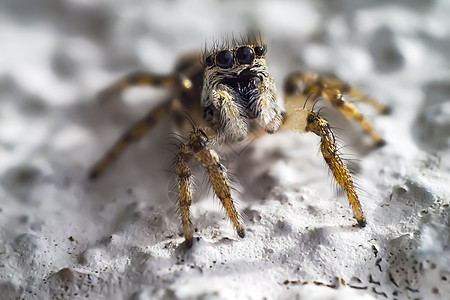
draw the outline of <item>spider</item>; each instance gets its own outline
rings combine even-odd
[[[129,144],[138,140],[164,116],[169,114],[174,121],[184,139],[176,152],[175,169],[178,181],[179,205],[182,226],[185,242],[190,246],[193,240],[193,230],[190,218],[190,207],[193,196],[193,178],[188,162],[194,158],[207,170],[214,192],[220,200],[239,237],[245,237],[245,231],[239,214],[234,204],[227,172],[216,151],[212,149],[212,145],[240,141],[246,138],[249,133],[261,129],[270,134],[274,133],[283,128],[303,133],[312,132],[320,138],[320,149],[324,159],[337,182],[345,191],[359,226],[364,227],[366,223],[361,205],[350,173],[339,155],[334,134],[328,122],[305,103],[317,100],[320,96],[326,99],[347,118],[356,121],[374,141],[378,145],[383,145],[384,141],[368,121],[353,104],[347,101],[343,94],[349,95],[355,100],[368,103],[381,113],[387,112],[387,107],[368,97],[355,88],[336,78],[324,77],[312,72],[294,72],[287,76],[284,85],[284,107],[278,102],[275,83],[269,72],[266,62],[266,48],[260,38],[251,36],[239,41],[233,40],[200,55],[188,55],[180,59],[172,75],[159,75],[143,71],[134,72],[117,81],[99,93],[100,99],[109,99],[131,86],[146,86],[172,88],[173,97],[152,109],[140,120],[130,127],[104,156],[94,165],[89,174],[91,180],[99,177],[126,148]]]

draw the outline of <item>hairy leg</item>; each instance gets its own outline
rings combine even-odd
[[[335,107],[348,119],[353,120],[359,123],[362,128],[370,135],[372,139],[377,145],[381,146],[386,143],[376,131],[367,119],[360,112],[354,105],[345,99],[338,89],[324,89],[322,92],[331,103]]]
[[[193,181],[190,168],[188,165],[188,162],[192,155],[188,148],[184,145],[178,150],[176,157],[176,173],[178,177],[179,198],[180,204],[180,210],[183,232],[185,238],[188,244],[188,246],[192,246],[193,236],[193,231],[191,222],[190,217],[190,206],[192,202],[193,188],[192,189]]]
[[[168,113],[170,105],[170,102],[167,102],[160,105],[153,109],[143,118],[134,124],[125,132],[105,155],[102,159],[97,162],[91,169],[89,173],[89,178],[94,179],[98,178],[123,152],[130,144],[137,141],[144,136],[144,134],[156,124],[159,119]]]
[[[178,79],[177,76],[171,75],[158,75],[143,71],[136,71],[125,76],[104,89],[98,94],[98,98],[100,102],[106,101],[113,98],[129,87],[136,86],[168,87],[172,86],[176,84]]]
[[[219,158],[216,152],[212,150],[204,148],[196,153],[195,152],[195,156],[200,163],[208,169],[209,176],[215,192],[221,201],[224,207],[226,212],[241,239],[245,236],[245,232],[243,227],[240,221],[239,215],[236,209],[231,196],[231,190],[224,166],[220,163]]]
[[[313,132],[321,138],[321,152],[335,179],[338,183],[345,191],[351,205],[359,226],[364,227],[366,224],[361,205],[350,173],[340,157],[337,148],[333,132],[329,126],[328,122],[317,114],[305,109],[296,109],[288,111],[288,112],[283,125],[286,128],[297,131],[302,133],[307,132]]]
[[[326,86],[330,89],[337,89],[341,91],[341,92],[350,96],[355,100],[365,103],[371,106],[379,112],[377,113],[385,114],[390,112],[390,107],[382,104],[374,99],[364,94],[359,90],[352,86],[336,78],[325,77],[324,76],[322,80]]]
[[[387,112],[389,108],[366,96],[356,89],[343,82],[338,79],[319,76],[318,74],[311,72],[302,73],[296,72],[289,75],[285,83],[284,89],[287,106],[292,102],[298,101],[298,94],[302,94],[307,97],[312,96],[312,101],[321,96],[325,98],[347,118],[358,122],[363,129],[368,133],[377,145],[383,145],[384,141],[365,117],[360,112],[357,107],[345,99],[343,94],[348,94],[356,100],[364,102],[372,106],[380,112]],[[300,106],[297,103],[296,107]]]
[[[239,215],[235,207],[231,194],[231,189],[225,168],[220,162],[220,160],[216,152],[207,146],[208,139],[205,133],[199,129],[194,129],[189,138],[188,145],[194,154],[195,158],[208,170],[210,180],[216,194],[222,203],[228,216],[230,219],[238,234],[242,239],[245,235],[245,232],[240,220]]]

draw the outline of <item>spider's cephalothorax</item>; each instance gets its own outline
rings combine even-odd
[[[248,120],[255,119],[260,126],[268,133],[272,133],[278,130],[282,122],[284,111],[277,102],[275,83],[268,70],[264,55],[265,51],[263,45],[241,45],[231,48],[222,49],[207,56],[204,63],[205,67],[201,104],[204,111],[204,116],[211,126],[217,127],[233,140],[242,140],[247,136],[248,126]]]
[[[221,162],[219,156],[211,147],[211,141],[238,141],[245,138],[249,131],[260,128],[272,134],[282,127],[302,133],[311,132],[320,137],[320,149],[323,157],[336,181],[345,191],[359,226],[364,227],[366,223],[361,205],[351,176],[340,156],[333,132],[327,121],[317,113],[312,111],[311,104],[320,97],[326,99],[341,113],[347,118],[356,122],[368,133],[377,145],[385,143],[369,122],[352,103],[346,100],[345,94],[357,101],[365,102],[381,112],[387,112],[387,107],[364,95],[358,90],[336,78],[324,77],[312,72],[295,72],[287,76],[284,86],[284,105],[286,112],[277,101],[275,83],[268,71],[265,58],[266,51],[262,43],[250,40],[225,46],[204,55],[203,64],[199,55],[187,56],[180,59],[173,74],[159,75],[146,72],[135,72],[112,84],[100,94],[101,99],[108,99],[130,86],[140,85],[149,86],[170,87],[173,91],[172,97],[153,108],[140,120],[128,129],[105,156],[91,169],[90,178],[97,178],[123,151],[130,143],[138,140],[165,115],[169,113],[183,138],[176,154],[175,171],[178,179],[179,203],[183,232],[188,246],[193,240],[193,230],[190,218],[190,207],[193,195],[193,181],[189,161],[196,160],[207,170],[214,191],[222,203],[240,238],[245,236],[244,228],[234,204],[226,168]]]

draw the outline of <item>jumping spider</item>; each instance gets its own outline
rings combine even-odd
[[[282,128],[293,130],[301,133],[312,132],[321,138],[320,150],[336,181],[345,191],[359,226],[364,227],[366,223],[351,175],[338,153],[334,135],[327,121],[305,104],[321,97],[326,99],[347,118],[356,121],[370,136],[377,145],[385,143],[369,122],[358,110],[355,106],[344,98],[343,94],[347,94],[355,100],[367,103],[382,113],[387,111],[385,106],[366,96],[356,89],[335,78],[323,77],[311,72],[296,72],[289,75],[284,83],[284,109],[277,100],[275,82],[269,73],[265,57],[266,49],[260,38],[249,37],[240,42],[233,41],[202,56],[194,55],[183,57],[178,63],[173,74],[165,75],[158,75],[147,72],[135,72],[114,83],[100,93],[100,99],[106,99],[119,93],[130,86],[147,86],[171,88],[174,96],[150,111],[140,120],[128,129],[105,156],[95,164],[90,173],[90,179],[97,178],[125,149],[129,144],[138,140],[166,114],[170,114],[181,134],[185,139],[177,151],[175,169],[178,178],[179,202],[183,232],[187,244],[191,245],[193,238],[193,230],[190,218],[190,207],[193,195],[193,179],[188,161],[194,158],[206,168],[215,193],[222,203],[239,237],[245,237],[245,231],[233,201],[227,172],[218,155],[211,147],[212,143],[220,143],[244,140],[251,131],[263,129],[266,133],[274,133]]]

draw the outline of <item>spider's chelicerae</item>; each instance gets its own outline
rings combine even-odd
[[[177,175],[179,194],[179,205],[184,236],[188,245],[192,244],[193,230],[190,218],[190,207],[193,195],[193,178],[188,162],[192,159],[197,160],[207,171],[215,193],[222,203],[239,237],[245,237],[244,228],[234,204],[227,172],[218,155],[211,147],[212,143],[218,143],[238,141],[245,139],[250,131],[261,130],[272,134],[283,128],[303,133],[312,132],[321,139],[320,150],[336,181],[345,191],[359,226],[364,227],[366,223],[358,196],[351,175],[338,153],[334,135],[327,121],[311,109],[311,105],[304,105],[321,97],[326,99],[347,118],[358,122],[371,137],[376,144],[382,145],[383,141],[366,118],[362,115],[354,105],[345,99],[344,93],[356,100],[368,103],[381,113],[387,111],[385,106],[364,95],[356,89],[336,78],[323,77],[311,72],[296,72],[289,75],[284,83],[284,108],[277,99],[275,83],[268,70],[265,57],[266,49],[259,38],[250,37],[244,41],[238,42],[234,41],[203,55],[196,55],[184,57],[179,61],[173,74],[165,75],[158,75],[146,72],[135,72],[114,83],[100,93],[101,98],[107,98],[122,91],[128,87],[137,85],[169,88],[173,89],[173,97],[154,108],[124,133],[107,154],[92,168],[90,175],[92,179],[97,178],[123,151],[129,144],[138,140],[165,115],[170,114],[184,139],[176,154],[175,170]]]

